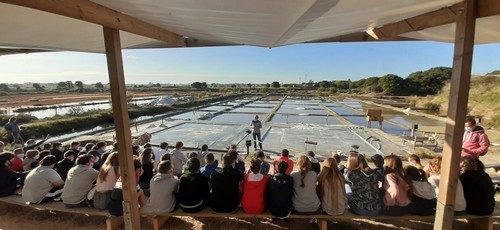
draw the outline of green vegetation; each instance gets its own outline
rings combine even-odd
[[[199,89],[204,89],[208,88],[208,86],[206,82],[193,82],[191,85],[192,88]]]
[[[428,102],[424,104],[424,108],[433,113],[438,113],[440,111],[441,105],[436,103]]]
[[[469,94],[468,111],[468,115],[478,116],[482,116],[483,119],[482,124],[491,127],[500,128],[500,115],[498,111],[500,111],[500,76],[482,76],[478,77],[472,77]],[[443,88],[439,94],[422,98],[418,98],[416,107],[425,107],[425,104],[430,103],[440,105],[440,115],[446,115],[450,86],[448,82]]]
[[[415,147],[414,153],[422,159],[432,159],[434,158],[439,155],[437,154],[433,151],[429,149],[421,147],[417,147],[416,149]]]
[[[38,120],[36,117],[29,115],[25,114],[21,114],[21,115],[16,116],[18,122],[21,123],[28,123],[33,121]],[[4,124],[5,125],[11,117],[12,116],[6,115],[0,115],[0,124],[2,125],[2,129]]]
[[[451,68],[445,67],[436,67],[423,71],[419,71],[412,73],[405,79],[393,74],[388,74],[381,77],[372,77],[352,82],[350,90],[362,93],[377,93],[382,92],[388,95],[400,95],[398,96],[417,95],[421,96],[428,95],[433,95],[439,93],[442,88],[451,77]],[[341,89],[346,89],[346,84],[350,83],[345,80]]]
[[[488,75],[486,76],[491,75],[500,75],[500,70],[495,70],[491,72],[485,75]]]
[[[451,77],[451,68],[445,67],[437,67],[422,71],[418,71],[410,74],[406,79],[394,74],[389,74],[379,77],[371,77],[355,81],[347,80],[324,81],[315,82],[311,81],[299,84],[286,84],[280,85],[280,83],[275,81],[270,84],[261,85],[268,88],[278,89],[281,88],[297,90],[316,90],[321,92],[344,93],[357,93],[361,94],[374,93],[382,93],[388,95],[400,96],[419,95],[417,96],[433,95],[437,94]]]

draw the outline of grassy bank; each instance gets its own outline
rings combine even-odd
[[[474,77],[471,79],[471,83],[469,95],[468,110],[469,115],[483,116],[483,125],[493,128],[498,129],[500,128],[500,105],[500,76],[483,76],[481,77]],[[449,82],[438,95],[425,97],[416,99],[416,107],[425,107],[426,104],[430,103],[435,104],[440,106],[439,115],[446,115],[448,107],[448,99],[450,87]]]
[[[25,139],[39,137],[47,134],[58,135],[74,131],[89,129],[101,125],[111,125],[114,121],[112,110],[108,109],[109,110],[95,110],[76,115],[55,116],[53,117],[39,120],[34,117],[23,115],[19,116],[22,129],[22,135]],[[128,112],[131,120],[142,116],[150,116],[162,114],[175,110],[177,108],[189,108],[219,101],[237,98],[243,96],[243,94],[233,94],[229,95],[216,96],[179,104],[174,106],[158,106],[136,107],[131,107]],[[0,131],[0,141],[9,141],[8,134],[3,127]],[[10,116],[2,115],[0,118],[0,124],[4,125],[8,120]]]

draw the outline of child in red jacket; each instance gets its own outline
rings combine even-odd
[[[251,161],[250,172],[244,175],[243,184],[243,196],[241,204],[243,209],[245,213],[252,214],[257,214],[262,213],[265,209],[265,199],[264,192],[268,182],[268,177],[260,173],[261,165],[261,161],[258,159],[252,159]]]

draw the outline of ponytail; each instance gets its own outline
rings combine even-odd
[[[304,178],[305,180],[306,173],[310,171],[311,165],[310,161],[308,157],[304,155],[301,155],[298,161],[299,171],[301,175],[301,183],[300,187],[305,187]]]

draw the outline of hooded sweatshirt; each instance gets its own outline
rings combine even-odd
[[[488,151],[488,150],[490,143],[488,137],[485,133],[483,127],[479,126],[475,126],[472,131],[466,131],[464,132],[462,148],[461,157],[474,156],[478,157],[481,156],[485,155]]]
[[[389,207],[394,206],[398,206],[403,207],[407,206],[410,202],[410,198],[408,196],[408,192],[410,189],[410,185],[402,178],[398,175],[394,173],[390,173],[385,175],[385,179],[383,185],[385,191],[385,195],[383,200],[385,205]]]
[[[176,199],[174,193],[177,193],[178,187],[179,182],[177,178],[169,174],[165,174],[159,173],[154,175],[150,182],[150,192],[151,194],[142,212],[149,213],[160,213],[171,212],[175,209],[176,203]]]
[[[433,187],[429,182],[425,181],[420,181],[412,180],[412,191],[413,193],[409,207],[409,213],[416,215],[426,216],[435,214],[436,204],[436,195],[435,191]]]
[[[92,168],[86,165],[76,165],[69,170],[64,186],[63,191],[61,196],[63,203],[68,204],[78,204],[85,200],[89,191],[91,190],[93,184],[96,180],[99,172]]]

